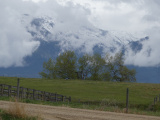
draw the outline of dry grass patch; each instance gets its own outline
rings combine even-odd
[[[25,111],[25,107],[24,103],[23,105],[19,103],[16,101],[12,104],[11,104],[9,108],[6,112],[12,116],[18,118],[26,118],[27,116]]]
[[[25,105],[20,103],[15,99],[15,102],[11,102],[8,109],[2,110],[2,112],[0,114],[0,120],[43,120],[39,117],[28,116],[28,115],[25,110]]]

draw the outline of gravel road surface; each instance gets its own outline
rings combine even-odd
[[[121,113],[107,112],[92,110],[88,110],[80,109],[65,107],[57,107],[44,105],[30,104],[24,103],[20,103],[21,106],[25,108],[26,113],[30,115],[39,116],[45,120],[160,120],[160,117],[148,116],[141,115],[127,114]],[[9,107],[14,105],[16,103],[12,102],[0,101],[0,109],[5,109],[5,110],[9,108]]]

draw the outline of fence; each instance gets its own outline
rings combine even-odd
[[[64,101],[64,102],[67,101],[71,102],[71,97],[67,97],[56,93],[52,93],[43,91],[39,91],[39,90],[32,89],[21,87],[13,86],[4,84],[0,84],[0,96],[4,96],[13,97],[11,96],[16,97],[18,97],[18,99],[27,99],[34,100],[49,101],[53,102]]]
[[[158,102],[160,102],[160,94],[158,97],[157,95],[154,99],[154,105]],[[158,101],[158,99],[159,99],[159,100]]]

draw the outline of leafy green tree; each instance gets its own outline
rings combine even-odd
[[[95,80],[102,80],[102,78],[103,80],[102,75],[104,71],[105,65],[106,63],[104,58],[101,58],[103,57],[99,54],[94,54],[91,59],[91,75],[90,79]]]
[[[43,71],[39,73],[42,78],[51,79],[55,79],[56,78],[56,74],[54,69],[55,65],[55,62],[50,58],[48,61],[43,63]]]
[[[126,66],[123,66],[120,71],[121,76],[120,81],[129,82],[135,82],[136,81],[135,74],[136,76],[136,72],[135,69],[133,69],[129,70]]]
[[[77,58],[74,52],[72,51],[67,51],[62,53],[57,57],[56,62],[50,58],[48,61],[43,63],[43,71],[38,74],[40,74],[42,78],[53,79],[57,78],[66,79],[75,79],[79,77],[80,79],[100,80],[111,81],[116,81],[123,82],[123,81],[134,82],[136,81],[135,74],[136,76],[136,71],[133,69],[131,70],[127,68],[124,64],[124,57],[122,53],[118,53],[113,57],[109,55],[106,55],[106,58],[104,58],[99,54],[95,54],[92,56],[86,54],[79,58],[77,66]],[[79,71],[77,71],[77,67],[79,66]]]
[[[77,59],[77,58],[74,52],[72,51],[67,51],[62,53],[57,57],[55,67],[56,74],[58,78],[67,79],[73,79],[77,78],[76,70],[77,64],[76,65]]]
[[[112,81],[120,81],[118,82],[127,81],[134,82],[136,81],[135,74],[136,76],[136,72],[133,68],[132,70],[128,69],[125,65],[124,67],[124,57],[122,53],[117,53],[114,57],[110,56],[112,57],[107,56],[107,60],[108,60],[107,62],[110,73],[110,74],[112,77]]]
[[[82,79],[98,80],[102,80],[103,78],[101,77],[106,75],[107,74],[103,74],[103,72],[105,65],[105,61],[101,56],[100,54],[95,54],[92,56],[91,56],[87,54],[83,55],[81,58],[80,57],[78,61],[79,65],[79,71],[81,71],[82,75]]]
[[[114,81],[121,81],[121,77],[120,70],[123,70],[121,68],[123,67],[124,61],[123,54],[122,53],[119,53],[115,54],[115,56],[110,58],[111,61],[113,61],[109,63],[110,70],[111,72],[113,82]]]
[[[91,64],[90,66],[91,60],[91,56],[90,56],[87,54],[83,55],[83,56],[79,58],[78,62],[79,66],[79,71],[81,74],[81,79],[87,79],[89,74],[90,74],[91,70]]]

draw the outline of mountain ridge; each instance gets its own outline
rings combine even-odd
[[[42,66],[44,61],[46,61],[50,58],[51,58],[55,59],[58,55],[60,53],[66,50],[71,50],[76,51],[76,54],[82,54],[87,53],[92,54],[95,52],[97,52],[103,55],[107,53],[108,52],[112,54],[114,54],[119,51],[123,49],[125,53],[128,50],[132,50],[135,54],[141,51],[143,47],[143,42],[149,40],[149,36],[144,36],[146,37],[140,38],[136,37],[129,33],[122,31],[121,32],[117,31],[110,31],[99,29],[93,26],[80,26],[78,29],[73,27],[71,29],[67,28],[66,28],[62,21],[57,21],[54,19],[50,17],[33,17],[27,14],[24,14],[22,18],[21,22],[24,26],[25,27],[27,32],[31,35],[33,40],[41,42],[40,43],[40,45],[36,51],[30,56],[26,56],[24,59],[25,63],[23,67],[16,67],[12,66],[8,68],[0,68],[0,75],[26,77],[41,77],[37,74],[42,71]],[[158,67],[149,67],[140,67],[129,65],[129,67],[134,68],[137,70],[137,82],[141,82],[158,83],[160,82],[158,81],[160,77],[157,75],[160,73],[155,71],[160,68]],[[147,74],[149,74],[155,78],[155,80],[154,80]],[[146,77],[143,76],[145,73]],[[150,80],[145,80],[147,78]],[[64,29],[63,30],[63,25],[64,25]]]

